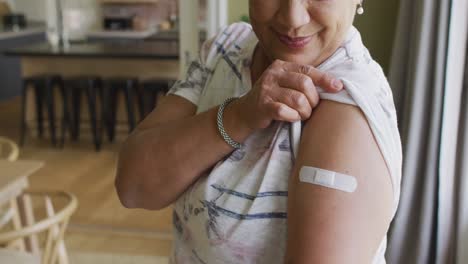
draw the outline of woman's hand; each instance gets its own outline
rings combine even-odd
[[[251,91],[231,105],[239,115],[239,119],[244,121],[248,128],[253,130],[267,128],[273,120],[291,122],[309,119],[313,109],[319,104],[319,96],[316,89],[316,85],[330,92],[338,92],[343,89],[343,85],[341,81],[334,78],[329,74],[322,72],[311,66],[298,64],[276,60],[262,75],[256,82]]]

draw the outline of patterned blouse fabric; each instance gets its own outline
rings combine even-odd
[[[183,264],[188,263],[263,263],[268,264],[283,263],[286,248],[288,180],[293,166],[292,142],[298,142],[290,132],[291,123],[273,122],[269,127],[253,134],[245,141],[245,148],[233,152],[215,165],[211,171],[201,177],[181,195],[175,204],[173,220],[175,240],[171,263]],[[346,89],[336,94],[327,94],[319,87],[320,98],[360,107],[366,117],[390,171],[394,197],[394,213],[397,209],[400,193],[401,165],[402,158],[401,146],[392,94],[391,90],[381,68],[370,56],[363,44],[358,31],[352,26],[345,41],[330,58],[317,68],[329,72],[343,81]],[[258,40],[249,24],[237,23],[226,28],[213,39],[202,46],[200,60],[191,63],[185,79],[176,83],[168,92],[185,98],[198,106],[198,114],[221,104],[226,98],[242,96],[251,89],[250,66],[253,53]],[[381,264],[385,263],[386,236],[384,236],[372,263]]]

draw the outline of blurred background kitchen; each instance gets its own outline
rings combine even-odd
[[[119,202],[113,184],[117,152],[121,143],[142,119],[157,106],[158,100],[183,73],[187,61],[196,56],[201,42],[229,23],[248,20],[248,0],[0,0],[0,159],[17,160],[13,163],[0,162],[0,202],[8,205],[0,211],[0,245],[8,245],[7,249],[0,249],[0,255],[10,260],[2,263],[21,263],[20,258],[27,259],[31,254],[15,254],[10,249],[22,249],[66,263],[131,263],[166,263],[171,249],[171,209],[155,212],[124,209]],[[366,2],[366,16],[359,17],[356,24],[372,54],[387,71],[389,67],[399,1],[378,0]],[[12,229],[19,231],[9,239],[2,236],[3,224],[8,225],[7,220],[13,220]],[[24,231],[24,226],[52,219],[34,230]],[[29,194],[26,190],[42,190],[41,194]]]

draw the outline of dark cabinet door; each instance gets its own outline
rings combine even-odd
[[[3,51],[8,49],[45,41],[45,33],[33,33],[35,34],[26,35],[4,39],[0,39],[0,101],[6,100],[21,94],[21,65],[19,57],[4,56]]]

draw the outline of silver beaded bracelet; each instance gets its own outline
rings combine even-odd
[[[225,141],[228,144],[235,149],[238,149],[243,148],[243,145],[237,142],[230,137],[225,130],[223,124],[223,119],[224,111],[227,105],[236,99],[238,99],[233,97],[234,98],[229,98],[224,101],[220,106],[218,110],[217,117],[217,124],[218,130]]]

